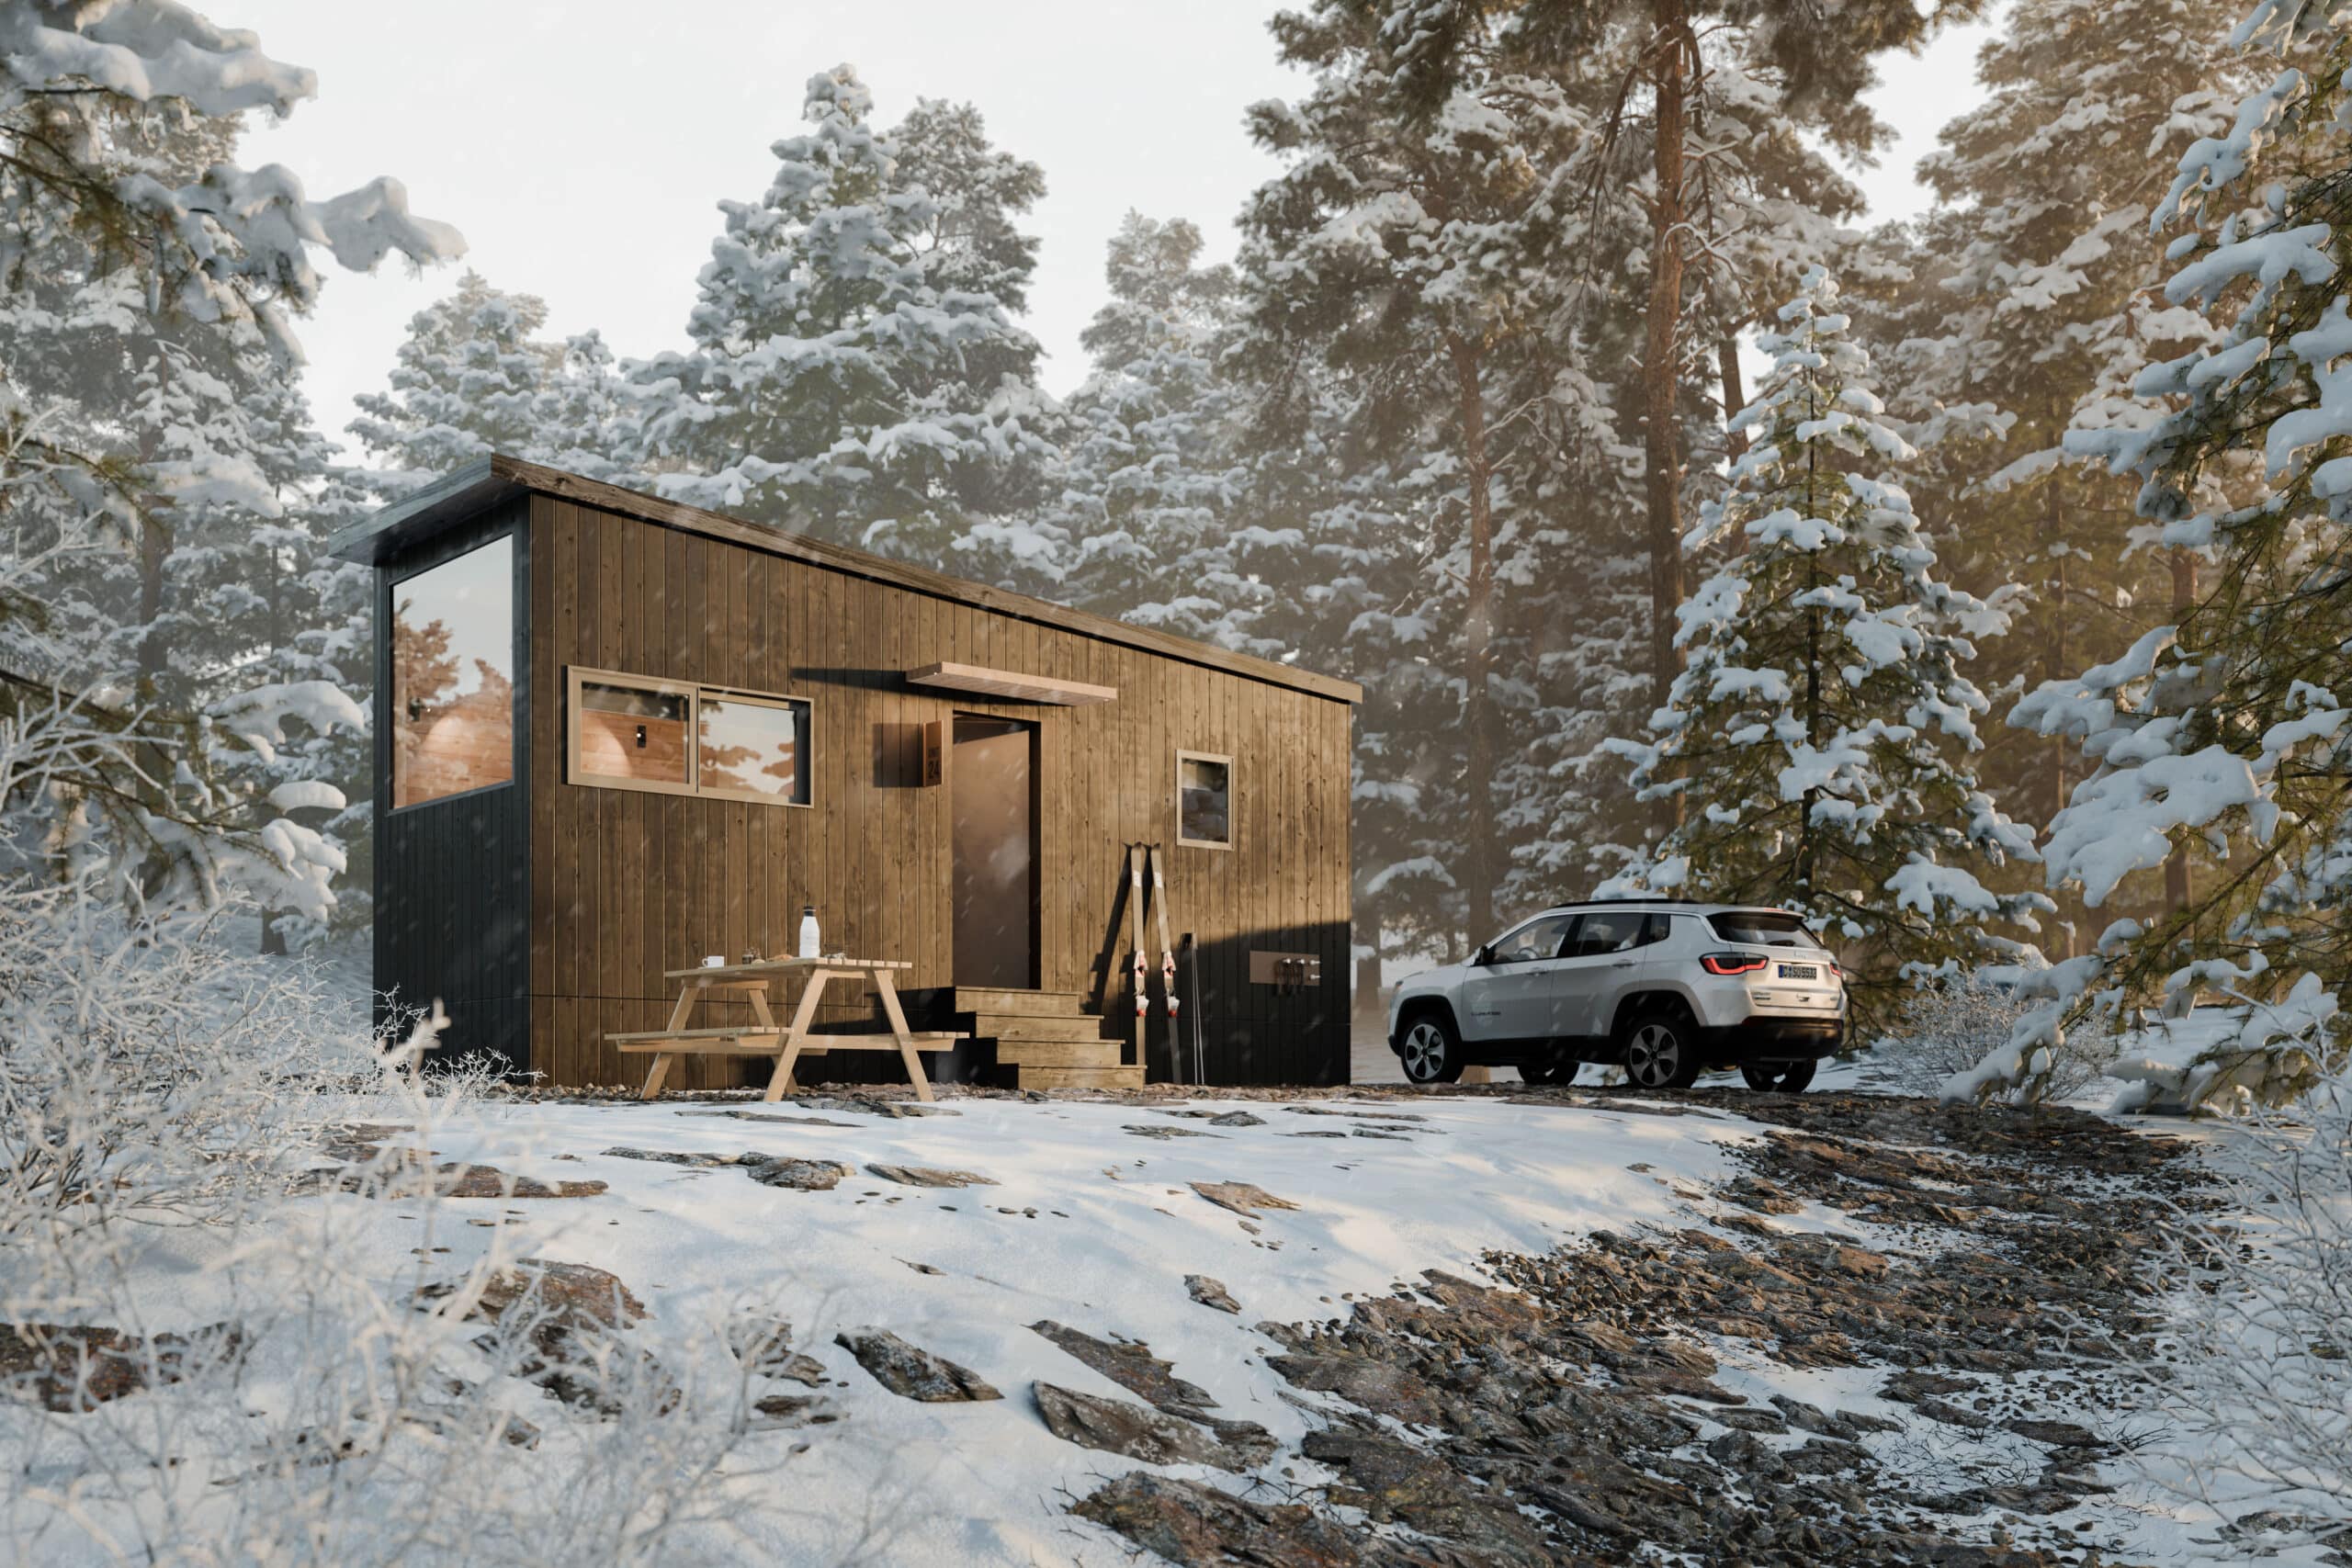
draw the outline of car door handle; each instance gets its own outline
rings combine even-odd
[[[1619,959],[1611,962],[1610,967],[1627,967],[1635,966],[1638,961],[1628,959]]]

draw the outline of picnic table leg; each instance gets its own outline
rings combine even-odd
[[[813,1021],[822,993],[833,972],[820,968],[811,972],[783,1041],[783,1049],[777,1056],[771,1081],[763,1098],[772,1103],[793,1090],[792,1071]]]
[[[649,1100],[658,1097],[673,1058],[672,1053],[656,1053],[652,1059],[646,1080],[640,1093],[640,1100]]]
[[[911,1082],[921,1101],[928,1103],[933,1100],[933,1091],[911,1040],[910,1032],[888,970],[873,971],[873,978],[887,1018],[896,1038]]]

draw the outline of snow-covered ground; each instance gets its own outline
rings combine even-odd
[[[1138,1338],[1218,1399],[1220,1416],[1261,1422],[1293,1453],[1308,1423],[1260,1359],[1277,1348],[1250,1325],[1331,1317],[1356,1293],[1384,1294],[1432,1266],[1472,1274],[1486,1249],[1543,1253],[1593,1228],[1680,1224],[1676,1187],[1724,1174],[1717,1141],[1749,1130],[1714,1116],[1671,1119],[1506,1101],[1351,1102],[1339,1099],[1291,1103],[1203,1100],[1199,1107],[1261,1115],[1261,1126],[1213,1126],[1133,1105],[957,1099],[936,1115],[901,1119],[792,1104],[492,1105],[463,1136],[435,1136],[437,1154],[553,1180],[594,1178],[611,1190],[590,1200],[453,1203],[503,1219],[515,1254],[594,1265],[616,1274],[651,1308],[649,1334],[691,1333],[754,1300],[791,1321],[794,1345],[826,1363],[841,1422],[753,1438],[781,1450],[807,1444],[768,1484],[789,1506],[782,1517],[747,1523],[775,1561],[933,1564],[1129,1562],[1132,1547],[1065,1514],[1063,1505],[1132,1462],[1062,1442],[1046,1432],[1027,1395],[1033,1379],[1119,1399],[1128,1395],[1026,1326],[1047,1318],[1099,1337]],[[998,1403],[924,1404],[887,1393],[832,1342],[841,1329],[878,1325],[978,1373],[1007,1394]],[[689,1168],[598,1153],[618,1145],[651,1151],[785,1154],[852,1164],[859,1173],[831,1191],[780,1190],[754,1183],[741,1168]],[[419,1246],[449,1246],[452,1272],[492,1240],[482,1226],[422,1237],[389,1211],[377,1222],[388,1258]],[[1189,1182],[1247,1181],[1299,1206],[1243,1218],[1195,1194]],[[991,1178],[995,1186],[924,1190],[866,1175],[866,1167],[899,1164],[960,1169]],[[1242,1307],[1238,1317],[1193,1302],[1186,1275],[1216,1278]],[[1301,1112],[1317,1109],[1418,1117],[1385,1122]],[[1138,1124],[1203,1133],[1156,1141],[1125,1130]]]
[[[1736,1174],[1727,1148],[1766,1130],[1721,1106],[1660,1116],[1635,1104],[1442,1096],[1376,1098],[1340,1091],[1308,1100],[1204,1098],[1151,1104],[952,1098],[928,1115],[892,1117],[851,1101],[488,1102],[431,1138],[439,1159],[478,1161],[548,1182],[594,1179],[607,1191],[566,1200],[447,1200],[431,1235],[416,1204],[376,1203],[366,1220],[390,1272],[425,1256],[454,1276],[486,1249],[608,1269],[650,1307],[644,1342],[659,1355],[706,1356],[722,1324],[753,1306],[790,1320],[792,1347],[821,1361],[838,1421],[753,1435],[739,1457],[761,1477],[736,1484],[749,1506],[695,1547],[710,1560],[944,1564],[1133,1562],[1130,1544],[1069,1516],[1066,1506],[1136,1463],[1062,1441],[1047,1432],[1028,1393],[1034,1380],[1118,1400],[1127,1393],[1029,1328],[1047,1319],[1100,1337],[1139,1339],[1216,1399],[1219,1417],[1261,1423],[1283,1445],[1261,1479],[1314,1481],[1296,1447],[1312,1422],[1262,1359],[1279,1348],[1252,1325],[1343,1316],[1352,1296],[1385,1294],[1433,1267],[1475,1278],[1488,1249],[1541,1255],[1593,1231],[1676,1230],[1727,1213],[1708,1190]],[[880,1326],[973,1371],[1005,1393],[1001,1401],[922,1404],[886,1391],[833,1341],[838,1331]],[[1873,1392],[1886,1368],[1799,1369],[1719,1345],[1721,1385],[1759,1403],[1779,1393],[1829,1409],[1905,1416]],[[2137,1561],[2192,1557],[2185,1520],[2150,1494],[2127,1490],[2088,1506],[2107,1540],[2130,1540]],[[855,1168],[832,1191],[775,1190],[732,1164],[699,1168],[604,1153],[617,1147],[653,1153],[794,1156]],[[1293,1205],[1243,1217],[1202,1197],[1191,1183],[1250,1182]],[[916,1188],[870,1173],[894,1164],[976,1172],[992,1186]],[[1813,1203],[1770,1221],[1774,1231],[1852,1231],[1849,1216]],[[1210,1275],[1240,1304],[1238,1316],[1194,1301],[1186,1276]],[[158,1280],[202,1269],[206,1258],[154,1258]],[[1257,1124],[1216,1125],[1185,1111],[1251,1114]],[[1178,1466],[1170,1472],[1236,1484],[1214,1470]],[[187,1292],[190,1323],[204,1317],[201,1290]]]

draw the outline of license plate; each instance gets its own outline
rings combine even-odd
[[[1811,980],[1818,978],[1818,969],[1817,965],[1781,964],[1777,966],[1780,978]]]

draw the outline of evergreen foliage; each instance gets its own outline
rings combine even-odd
[[[2352,395],[2342,365],[2352,354],[2352,230],[2345,201],[2352,182],[2352,35],[2331,6],[2264,0],[2237,28],[2233,42],[2290,62],[2241,103],[2227,130],[2192,144],[2152,217],[2155,230],[2195,224],[2171,243],[2166,299],[2207,312],[2222,328],[2215,343],[2146,367],[2132,386],[2154,418],[2074,433],[2066,446],[2140,481],[2137,506],[2150,545],[2210,556],[2211,585],[2175,624],[2152,628],[2120,657],[2041,686],[2016,705],[2012,723],[2079,741],[2093,768],[2050,825],[2048,876],[2098,909],[2130,874],[2164,863],[2182,842],[2199,842],[2222,864],[2189,901],[2153,920],[2117,919],[2090,952],[2031,978],[2045,1003],[1951,1093],[2041,1093],[2053,1041],[2104,1009],[2156,1002],[2181,1012],[2205,989],[2242,1003],[2241,1023],[2158,1084],[2195,1104],[2282,1100],[2309,1089],[2344,1056],[2344,1004],[2352,995]],[[2262,483],[2252,498],[2238,493],[2241,463],[2258,453]]]
[[[809,80],[805,112],[810,130],[774,144],[779,166],[762,201],[721,203],[725,217],[687,325],[693,347],[633,367],[633,457],[665,495],[975,576],[1018,576],[1027,558],[1050,553],[1048,539],[1012,525],[1016,510],[1040,501],[1056,452],[1057,411],[1031,381],[1037,346],[1014,320],[1034,261],[1034,246],[1014,223],[1044,190],[1039,172],[989,147],[977,111],[926,101],[894,132],[873,126],[870,94],[847,65]],[[986,539],[972,532],[984,520],[1000,525]]]
[[[1775,363],[1756,400],[1734,423],[1754,441],[1685,543],[1694,555],[1722,547],[1730,556],[1679,607],[1676,641],[1689,659],[1645,743],[1616,742],[1645,798],[1679,797],[1681,820],[1642,865],[1615,885],[1801,911],[1846,953],[1856,1022],[1870,1029],[1889,1021],[1894,986],[2002,952],[1983,926],[2028,920],[2046,897],[1989,891],[1977,872],[2034,855],[2031,834],[2007,818],[1979,787],[1964,759],[1980,745],[1975,722],[1990,705],[1964,673],[1977,638],[2006,630],[2007,610],[1943,583],[1906,493],[1889,475],[1917,454],[1882,418],[1866,353],[1848,337],[1835,282],[1817,267],[1759,344]]]

